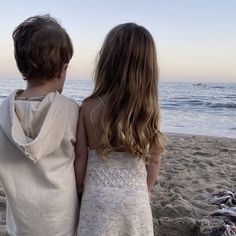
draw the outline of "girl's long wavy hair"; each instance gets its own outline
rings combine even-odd
[[[108,98],[106,110],[102,117],[101,122],[103,133],[98,150],[99,154],[105,157],[111,152],[116,151],[127,152],[137,157],[144,158],[146,161],[150,155],[151,148],[154,146],[159,148],[161,153],[164,149],[164,137],[160,131],[160,113],[158,95],[158,71],[155,44],[151,34],[145,28],[134,23],[125,23],[117,26],[110,31],[106,37],[98,56],[98,60],[95,72],[95,87],[93,93],[89,98],[96,98],[99,96],[107,95]]]

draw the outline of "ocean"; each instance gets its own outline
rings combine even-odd
[[[159,86],[161,114],[161,130],[164,132],[191,134],[224,137],[236,138],[236,83],[207,83],[173,82],[161,82]],[[67,80],[64,89],[63,94],[80,102],[93,91],[93,82],[86,80]],[[24,88],[25,82],[20,79],[6,79],[0,78],[0,102],[13,91],[18,88]]]

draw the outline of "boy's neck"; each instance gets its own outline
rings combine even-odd
[[[28,82],[27,81],[27,86],[25,90],[18,96],[23,97],[43,97],[47,95],[48,93],[58,91],[60,94],[62,91],[62,89],[59,89],[57,83],[54,83],[57,81],[49,81],[41,85],[32,85]]]

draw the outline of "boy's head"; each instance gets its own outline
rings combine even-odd
[[[27,19],[16,28],[13,33],[14,49],[16,62],[19,70],[22,74],[24,78],[29,83],[36,86],[44,83],[49,80],[56,78],[60,78],[62,75],[66,74],[62,72],[66,69],[67,65],[72,57],[73,53],[73,48],[71,40],[69,36],[63,28],[59,24],[57,21],[48,15],[38,16],[31,17]]]

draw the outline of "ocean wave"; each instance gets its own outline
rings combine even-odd
[[[211,86],[208,88],[214,88],[221,89],[225,89],[225,87],[223,86]]]
[[[212,89],[226,89],[227,87],[220,85],[213,85],[202,83],[193,83],[195,84],[191,84],[194,86],[203,88]]]
[[[186,101],[168,102],[161,102],[161,106],[166,109],[173,108],[173,109],[176,108],[180,109],[188,107],[194,109],[198,108],[205,109],[210,109],[208,108],[217,109],[231,109],[236,108],[236,103],[217,103],[209,102],[198,100],[184,100]]]
[[[199,100],[189,100],[185,102],[189,103],[187,104],[198,105],[204,105],[204,102]]]
[[[207,103],[207,106],[213,108],[236,108],[236,103],[224,103],[226,104],[222,103]]]
[[[186,96],[182,96],[184,97],[176,97],[173,99],[178,100],[186,100],[190,98]]]
[[[229,98],[230,99],[234,98],[233,99],[235,98],[236,100],[236,95],[229,95],[227,96],[223,97],[227,99]]]
[[[201,106],[208,108],[210,107],[211,108],[236,108],[236,103],[216,103],[208,102],[197,100],[190,100],[185,102],[188,104],[190,104],[194,106],[198,105]]]

